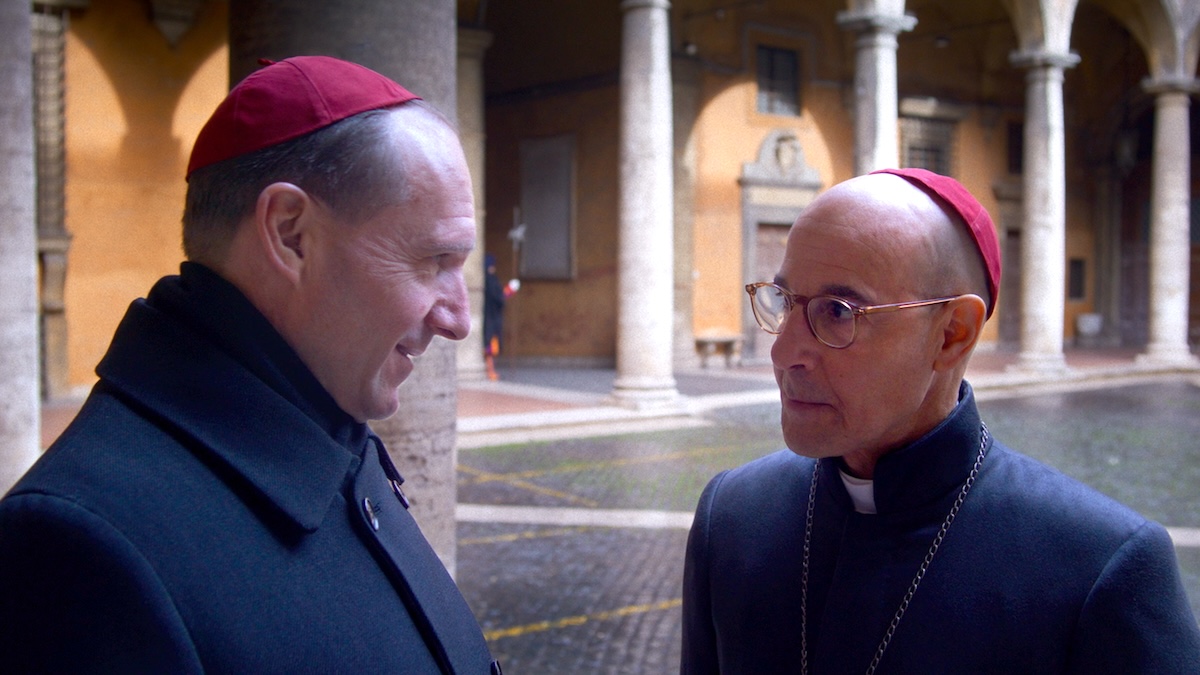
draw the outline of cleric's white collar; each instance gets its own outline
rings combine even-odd
[[[867,514],[877,514],[874,496],[874,480],[857,478],[847,473],[839,467],[839,474],[846,489],[853,503],[856,512]]]

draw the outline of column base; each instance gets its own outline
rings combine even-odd
[[[486,365],[483,363],[475,364],[473,363],[465,366],[459,366],[456,373],[458,381],[463,382],[474,382],[483,381],[488,379]]]
[[[619,406],[641,410],[660,410],[676,408],[682,408],[683,400],[676,388],[674,378],[640,377],[617,377],[611,396]]]
[[[1037,374],[1048,378],[1066,374],[1070,370],[1066,363],[1065,358],[1062,352],[1047,353],[1022,351],[1018,355],[1017,362],[1007,367],[1005,371],[1018,373]]]
[[[1164,367],[1188,369],[1195,369],[1200,368],[1200,359],[1193,355],[1186,345],[1170,344],[1157,344],[1151,343],[1147,348],[1146,352],[1136,356],[1135,361],[1138,365],[1152,367]]]

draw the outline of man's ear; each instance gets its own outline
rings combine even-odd
[[[986,305],[979,296],[972,294],[965,294],[947,303],[942,326],[942,342],[934,364],[935,370],[950,370],[963,365],[972,352],[980,337],[986,318]]]
[[[267,264],[293,283],[298,281],[312,242],[312,233],[308,230],[313,227],[316,203],[307,193],[297,186],[289,183],[280,182],[269,185],[260,192],[256,205],[254,220],[256,234],[265,255]]]

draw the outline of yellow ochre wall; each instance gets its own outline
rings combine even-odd
[[[817,170],[824,189],[853,175],[853,128],[841,85],[831,84],[853,70],[853,60],[845,64],[843,38],[833,19],[844,2],[807,3],[803,8],[775,6],[768,19],[753,12],[702,13],[680,26],[680,36],[695,46],[695,56],[702,65],[700,108],[693,132],[695,147],[695,172],[693,331],[696,335],[741,333],[745,307],[742,190],[739,181],[744,164],[756,162],[762,141],[775,129],[789,129],[795,133],[807,164]],[[799,56],[801,109],[799,117],[770,115],[757,112],[756,47],[760,45],[795,50]]]
[[[694,329],[697,334],[740,332],[742,311],[745,300],[742,277],[743,244],[741,187],[738,182],[744,164],[756,161],[760,145],[772,130],[785,127],[794,130],[803,149],[806,162],[817,170],[826,187],[853,174],[853,157],[843,149],[852,146],[852,128],[836,119],[843,114],[840,91],[813,86],[802,94],[806,104],[799,118],[786,118],[760,114],[755,111],[755,84],[744,80],[732,83],[710,82],[707,88],[711,96],[700,115],[696,127],[697,167],[694,254],[697,273],[694,277]]]
[[[180,222],[185,192],[184,172],[191,145],[208,115],[227,91],[226,3],[206,2],[193,27],[173,49],[146,18],[147,4],[138,0],[91,0],[88,9],[71,14],[66,46],[66,136],[67,142],[66,227],[72,238],[65,285],[70,385],[82,388],[95,382],[94,371],[130,301],[145,295],[158,277],[177,272],[181,259]]]
[[[1000,228],[998,204],[992,186],[997,179],[1007,176],[1007,123],[989,115],[985,120],[979,109],[973,108],[958,126],[952,164],[956,169],[956,177],[988,211],[996,225]],[[1001,293],[992,319],[985,324],[980,343],[995,342],[998,338],[1000,312],[1020,312],[1019,307],[1006,305],[1007,298]]]

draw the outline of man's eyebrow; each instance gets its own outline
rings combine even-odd
[[[847,300],[857,304],[865,305],[871,304],[870,300],[857,290],[849,286],[841,284],[830,284],[822,287],[817,295],[824,295],[833,296]],[[779,275],[774,276],[773,283],[782,288],[794,292],[788,285],[785,279]]]
[[[870,300],[857,290],[849,286],[838,284],[833,284],[822,287],[821,294],[834,296],[860,304],[870,304]]]
[[[470,254],[476,247],[474,239],[457,241],[448,239],[425,238],[417,237],[411,240],[412,248],[421,253],[427,255],[456,254]]]
[[[440,247],[441,252],[455,254],[467,255],[474,251],[476,247],[473,242],[468,244],[449,244]]]

